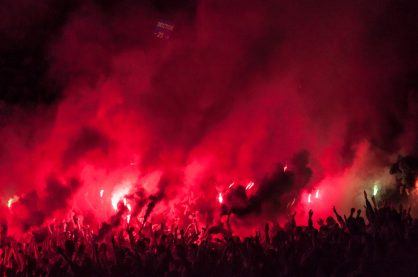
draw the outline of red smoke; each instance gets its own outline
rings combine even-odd
[[[381,24],[392,16],[393,3],[389,1],[373,1],[356,5],[352,1],[311,3],[307,1],[262,1],[207,1],[166,9],[125,1],[106,8],[93,1],[88,4],[75,4],[62,21],[62,26],[54,30],[44,46],[49,64],[44,82],[59,84],[62,94],[53,103],[27,108],[6,107],[9,112],[0,130],[3,140],[0,163],[2,215],[16,230],[25,230],[65,216],[72,212],[93,216],[92,225],[112,217],[109,227],[136,212],[141,219],[147,214],[171,220],[193,211],[199,211],[200,221],[212,223],[221,216],[223,204],[236,200],[243,205],[232,220],[236,225],[275,219],[295,209],[303,217],[303,211],[311,207],[324,214],[335,205],[346,208],[363,189],[369,189],[373,179],[388,183],[385,168],[399,152],[417,152],[416,135],[417,98],[405,76],[411,72],[414,56],[405,57],[404,48],[409,46],[408,32],[400,43],[395,34],[398,29],[410,28],[408,21],[401,26],[386,24],[387,30]],[[169,40],[161,40],[152,35],[158,20],[168,20],[176,26]],[[135,207],[116,213],[114,209],[123,198]],[[228,200],[229,191],[239,191],[239,186],[248,187],[234,200]],[[43,22],[51,15],[40,7],[41,18],[31,20]],[[9,209],[6,203],[14,196],[20,197]]]

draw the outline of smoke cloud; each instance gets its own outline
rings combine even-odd
[[[390,185],[387,168],[399,153],[418,154],[417,133],[417,73],[418,21],[415,1],[320,1],[227,1],[143,1],[75,1],[71,6],[52,0],[34,1],[7,1],[0,9],[0,32],[5,39],[1,46],[0,85],[4,92],[0,97],[0,133],[4,143],[0,147],[0,194],[4,218],[24,230],[41,225],[54,216],[64,215],[72,210],[86,214],[93,213],[102,221],[115,214],[110,203],[112,195],[124,187],[131,193],[142,190],[141,199],[151,199],[146,209],[168,217],[185,205],[196,208],[210,222],[222,212],[216,197],[233,182],[244,184],[254,180],[253,192],[237,186],[232,188],[240,205],[232,212],[244,220],[248,213],[273,218],[287,212],[290,201],[296,211],[307,210],[307,197],[318,191],[318,199],[312,202],[312,207],[325,211],[334,205],[345,208],[375,181]],[[175,26],[168,39],[159,39],[153,34],[159,21]],[[5,205],[13,195],[20,199],[9,210]],[[20,209],[28,215],[19,218]]]

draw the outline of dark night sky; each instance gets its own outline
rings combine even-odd
[[[68,16],[77,11],[85,1],[65,1],[53,0],[33,1],[27,0],[21,1],[5,0],[0,7],[0,14],[2,18],[0,22],[0,36],[1,40],[0,51],[0,86],[1,90],[0,99],[7,105],[15,105],[26,107],[41,104],[53,104],[60,98],[62,91],[62,86],[52,78],[48,78],[48,71],[50,63],[48,48],[53,41],[58,36],[67,22]],[[121,1],[99,0],[90,1],[105,13],[110,15],[122,8],[131,5],[140,6],[152,10],[166,18],[170,18],[174,13],[182,12],[188,19],[192,18],[195,12],[195,2],[186,0],[176,1],[157,0],[153,1],[137,1],[125,0]]]
[[[62,88],[59,83],[48,77],[48,72],[50,61],[48,50],[49,45],[59,34],[67,22],[68,16],[76,11],[84,1],[59,1],[55,0],[43,1],[19,1],[5,0],[0,7],[0,14],[2,18],[0,22],[0,36],[2,42],[0,46],[0,75],[1,101],[8,105],[30,106],[40,104],[52,104],[60,98]],[[394,48],[398,58],[405,68],[405,73],[396,81],[394,90],[417,89],[418,81],[417,57],[418,53],[418,15],[418,2],[411,0],[404,1],[391,1],[371,25],[369,31],[369,40],[363,54],[376,56],[376,60],[385,55],[384,47],[388,41]],[[186,0],[178,1],[159,0],[153,1],[121,1],[95,0],[91,2],[110,15],[125,6],[133,5],[142,6],[168,18],[179,12],[192,21],[196,10],[197,1]],[[373,9],[379,9],[379,1],[372,1],[376,7],[370,3],[363,13],[373,13]],[[362,5],[362,1],[350,1],[352,6]],[[298,1],[307,6],[311,5],[309,1]],[[342,9],[346,6],[342,4]]]

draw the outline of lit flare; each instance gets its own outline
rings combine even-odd
[[[12,207],[13,203],[17,202],[19,199],[19,197],[18,196],[14,196],[7,201],[7,205],[9,209]]]
[[[246,191],[247,190],[251,189],[254,185],[254,181],[253,183],[252,181],[248,183],[246,187]]]
[[[376,196],[379,190],[378,186],[375,184],[373,187],[373,196]]]
[[[222,193],[219,193],[218,196],[218,201],[221,205],[223,202],[223,197]]]

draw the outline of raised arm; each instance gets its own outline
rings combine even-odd
[[[372,197],[371,197],[374,209],[375,214],[378,210],[378,208],[375,197],[373,194]]]
[[[308,225],[311,230],[313,227],[313,221],[312,219],[313,213],[312,209],[309,210]]]
[[[368,200],[368,196],[366,191],[364,191],[364,195],[366,206],[366,215],[369,221],[369,222],[373,222],[375,217],[375,212],[372,207],[370,201]]]
[[[334,205],[333,210],[333,211],[342,229],[343,228],[345,227],[345,222],[343,218],[342,218],[340,214],[339,215]]]

